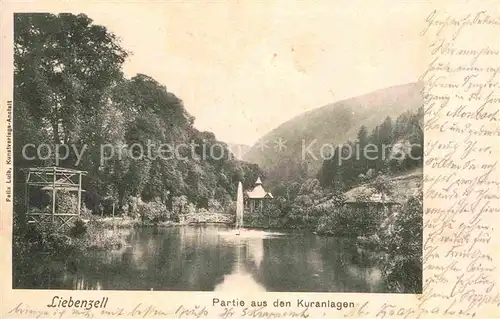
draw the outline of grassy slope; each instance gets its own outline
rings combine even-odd
[[[420,168],[415,170],[409,171],[402,174],[396,175],[391,177],[390,180],[392,184],[393,193],[390,197],[397,202],[404,203],[408,197],[414,194],[417,190],[418,184],[422,182],[423,176],[423,170]],[[346,198],[353,199],[353,195],[360,191],[363,191],[367,185],[361,185],[350,190],[345,194]]]
[[[409,171],[402,174],[392,176],[390,179],[392,184],[393,194],[391,195],[391,199],[402,204],[411,196],[417,192],[419,186],[422,182],[423,178],[423,168],[419,168],[414,170]],[[363,184],[350,190],[345,193],[346,199],[354,199],[356,194],[359,192],[371,192],[367,184]],[[326,200],[317,204],[319,206],[328,207],[330,201]]]
[[[319,147],[325,143],[331,143],[335,144],[343,143],[350,139],[355,139],[360,126],[364,125],[370,130],[377,125],[381,124],[387,116],[394,118],[408,110],[415,110],[422,105],[422,101],[420,92],[422,88],[421,84],[411,83],[377,91],[361,96],[330,104],[302,114],[284,123],[261,138],[244,156],[244,160],[258,164],[264,169],[271,173],[272,177],[281,174],[276,171],[281,170],[286,171],[283,167],[300,163],[302,156],[303,140],[306,146],[316,139],[314,154],[319,155]],[[286,140],[286,150],[279,152],[273,147],[268,147],[263,152],[259,146],[261,141],[269,141],[268,145],[274,146],[274,142],[279,138]],[[316,160],[307,157],[309,176],[314,176],[323,163],[321,159]]]

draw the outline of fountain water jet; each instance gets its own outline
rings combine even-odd
[[[243,232],[241,232],[244,223],[243,218],[244,211],[243,194],[243,187],[241,182],[239,182],[238,185],[236,207],[236,215],[235,228],[228,231],[220,231],[219,234],[220,235],[227,239],[229,239],[235,235],[237,236],[241,236],[241,238],[269,238],[283,235],[282,233],[278,233],[274,232],[258,230],[247,229]]]
[[[236,209],[236,228],[238,231],[238,235],[239,233],[239,229],[243,227],[243,212],[244,208],[243,199],[243,192],[241,180],[238,184],[237,194]]]

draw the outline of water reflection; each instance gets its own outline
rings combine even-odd
[[[260,266],[264,257],[263,238],[256,238],[254,239],[249,240],[248,244],[248,248],[249,256],[247,254],[247,258],[250,257],[258,269]]]
[[[253,255],[250,248],[249,242],[262,242],[262,238],[245,239],[243,238],[237,237],[233,239],[234,249],[236,253],[233,271],[231,274],[224,276],[223,282],[216,286],[214,290],[217,291],[228,291],[234,292],[241,291],[243,286],[246,292],[265,292],[266,290],[262,285],[255,281],[252,274],[249,273],[245,262],[254,256],[256,252],[257,256],[258,256],[262,253],[257,251],[253,248]]]
[[[43,262],[33,260],[36,276],[25,275],[18,288],[41,288],[91,290],[95,289],[136,290],[240,291],[244,289],[250,291],[383,292],[387,291],[379,269],[346,240],[320,237],[310,234],[297,232],[277,233],[249,230],[242,231],[240,236],[235,235],[233,231],[225,227],[202,226],[198,227],[177,227],[162,229],[134,229],[129,233],[130,246],[115,251],[104,253],[97,252],[62,262],[50,261],[50,256]]]

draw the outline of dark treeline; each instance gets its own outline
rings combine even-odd
[[[423,165],[423,131],[420,124],[423,118],[423,106],[415,112],[408,111],[402,114],[394,122],[389,116],[381,124],[377,126],[369,133],[365,126],[360,127],[355,141],[348,141],[342,146],[337,146],[332,154],[325,160],[317,175],[318,179],[323,187],[347,189],[357,184],[371,180],[380,173],[387,174],[401,173]]]
[[[258,166],[233,159],[225,144],[217,141],[213,133],[199,131],[193,127],[194,118],[187,113],[182,101],[165,87],[147,75],[139,74],[130,79],[124,77],[121,67],[130,53],[121,47],[118,39],[103,26],[94,25],[91,19],[82,14],[16,14],[14,55],[15,71],[14,104],[15,146],[14,160],[16,171],[15,178],[18,183],[17,206],[23,195],[21,167],[50,166],[55,165],[88,171],[83,181],[86,206],[95,212],[100,211],[110,212],[110,203],[115,203],[119,213],[127,208],[131,198],[159,202],[170,208],[175,199],[200,207],[230,205],[239,180],[249,187],[260,173]],[[193,154],[190,147],[178,148],[182,158],[163,159],[158,156],[148,156],[147,143],[152,145],[169,144],[174,147],[181,144],[198,144]],[[26,148],[26,158],[21,154],[26,144],[48,144],[52,150],[50,158],[41,160],[39,156],[47,157],[47,148],[37,155],[35,147]],[[55,145],[70,145],[70,152],[67,159],[56,162]],[[209,152],[210,146],[214,144],[215,157],[205,156],[205,160],[198,158]],[[80,163],[72,147],[83,153]],[[142,158],[138,159],[141,151],[140,147],[130,147],[135,143],[142,145]],[[38,194],[37,202],[43,202],[43,195]]]

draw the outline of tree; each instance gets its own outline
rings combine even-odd
[[[388,145],[392,144],[393,138],[393,133],[392,120],[390,117],[386,117],[386,118],[380,127],[379,132],[379,143],[382,145]]]
[[[368,159],[364,156],[370,154],[366,154],[365,149],[369,143],[368,133],[367,129],[364,125],[360,127],[357,135],[357,139],[356,144],[359,151],[356,150],[356,154],[359,154],[359,156],[356,155],[354,158],[354,170],[356,175],[364,173],[367,169],[368,163]]]
[[[299,193],[301,186],[301,184],[297,182],[294,182],[290,184],[286,192],[286,196],[287,200],[291,200],[293,201]]]
[[[14,69],[15,87],[14,91],[16,103],[21,101],[27,107],[29,114],[39,119],[42,124],[41,129],[49,132],[53,143],[68,143],[82,140],[82,135],[103,103],[108,88],[122,77],[121,66],[128,54],[120,46],[116,37],[104,27],[93,24],[91,19],[85,15],[61,14],[56,15],[39,13],[27,14],[15,14],[14,21]]]
[[[173,196],[172,203],[173,213],[177,214],[181,214],[185,212],[185,208],[188,202],[187,197],[184,195],[180,195],[182,196],[174,197]]]
[[[359,130],[357,135],[357,139],[360,146],[363,147],[367,145],[369,141],[368,136],[368,132],[366,126],[362,125]]]

